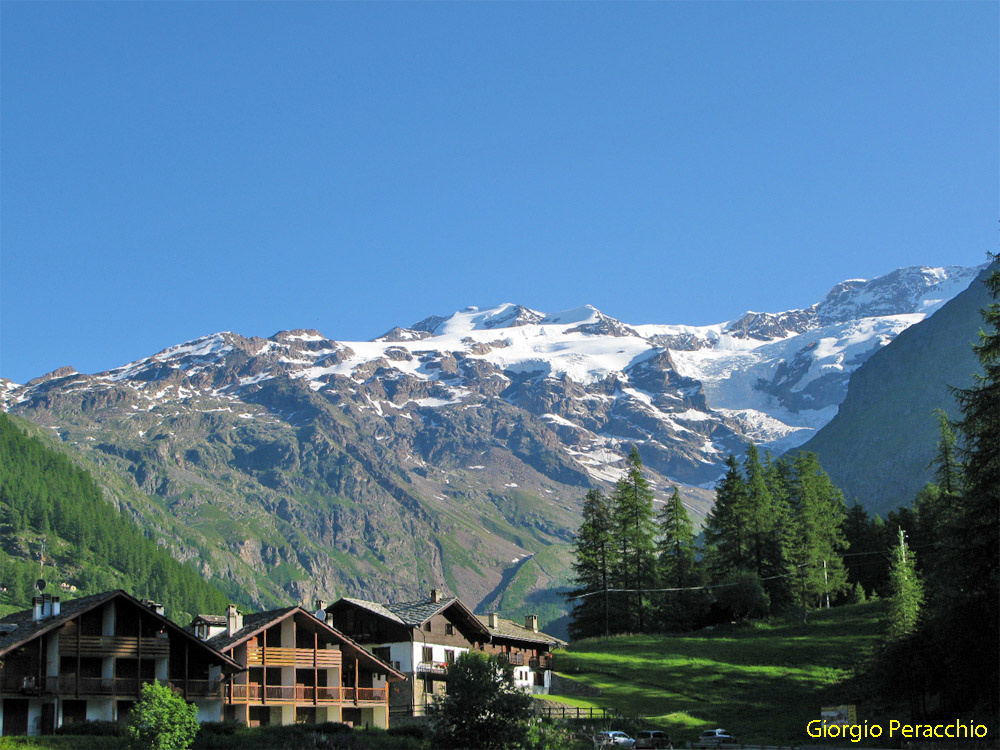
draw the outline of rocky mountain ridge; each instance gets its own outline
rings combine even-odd
[[[93,376],[63,368],[25,384],[0,383],[2,408],[44,426],[92,460],[130,478],[161,512],[131,508],[139,518],[158,518],[156,530],[200,556],[204,575],[248,588],[259,601],[341,595],[393,596],[439,584],[484,607],[505,603],[510,612],[549,608],[550,619],[563,610],[553,591],[567,580],[568,548],[585,488],[615,481],[628,446],[636,444],[659,492],[678,482],[695,516],[705,515],[725,456],[753,440],[778,452],[803,442],[836,413],[851,372],[903,330],[932,313],[971,282],[978,268],[905,268],[871,281],[845,281],[812,307],[775,314],[751,313],[715,326],[627,325],[589,306],[551,314],[512,304],[434,316],[366,342],[339,342],[312,330],[284,331],[265,339],[224,332],[203,337]]]

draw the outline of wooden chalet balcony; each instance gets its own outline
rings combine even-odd
[[[154,682],[165,684],[180,695],[184,693],[184,681],[166,681],[143,678],[128,677],[124,678],[78,677],[74,675],[65,675],[57,677],[46,677],[40,681],[35,677],[5,678],[0,685],[1,692],[28,695],[53,694],[67,696],[119,696],[138,697],[142,685]],[[187,685],[187,697],[210,698],[223,696],[223,687],[220,680],[188,680]]]
[[[501,658],[505,659],[510,664],[516,666],[523,666],[525,663],[525,656],[521,653],[511,653],[507,654],[500,654]]]
[[[417,672],[442,675],[446,674],[450,665],[446,662],[428,662],[422,661],[417,664]]]
[[[529,659],[529,666],[533,669],[550,670],[554,669],[554,658],[552,653],[545,653],[538,656],[534,656]]]
[[[77,638],[71,635],[59,639],[59,656],[75,656],[79,645],[79,655],[85,657],[115,657],[138,658],[140,654],[145,658],[169,658],[169,641],[165,638],[144,638],[121,636],[81,636]]]
[[[314,649],[270,647],[253,646],[247,648],[247,666],[261,666],[276,667],[285,666],[327,668],[340,668],[342,661],[340,650],[330,649]]]
[[[345,703],[385,703],[388,698],[387,688],[319,687],[300,685],[264,685],[252,683],[250,684],[235,684],[231,686],[230,702],[305,704],[323,705]]]

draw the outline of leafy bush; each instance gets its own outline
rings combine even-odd
[[[143,685],[139,700],[131,711],[127,727],[127,734],[130,746],[136,750],[186,750],[191,744],[199,730],[196,707],[186,701],[167,687],[154,682]]]

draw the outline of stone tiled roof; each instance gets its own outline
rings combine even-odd
[[[486,629],[482,627],[476,616],[456,597],[446,597],[436,601],[431,598],[412,601],[383,604],[364,600],[346,598],[342,600],[353,604],[393,621],[409,627],[419,627],[432,617],[453,606],[457,609],[461,617],[471,625],[473,629],[480,630],[486,635]]]
[[[489,627],[489,615],[476,615],[480,622],[489,629],[491,635],[502,638],[507,638],[547,644],[557,647],[567,645],[560,639],[540,631],[535,631],[514,621],[498,617],[498,628]]]
[[[0,655],[26,641],[49,630],[62,625],[77,615],[112,599],[119,592],[111,591],[60,602],[60,614],[37,621],[33,620],[33,608],[12,613],[0,619]]]
[[[408,624],[392,611],[385,605],[376,602],[346,597],[341,600],[370,611],[383,617],[399,624]]]

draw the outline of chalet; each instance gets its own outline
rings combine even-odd
[[[536,694],[548,694],[551,684],[551,673],[553,666],[553,657],[551,651],[555,648],[567,645],[562,640],[542,632],[538,629],[538,615],[527,615],[523,625],[513,621],[499,617],[497,613],[477,617],[490,631],[490,639],[485,648],[486,652],[504,657],[514,668],[515,682],[527,691]]]
[[[275,724],[340,722],[388,729],[389,716],[388,683],[404,680],[404,675],[316,616],[298,605],[244,616],[234,605],[230,605],[225,616],[198,615],[188,627],[199,639],[239,665],[241,670],[228,686],[225,699],[224,719],[252,726]],[[316,614],[326,616],[321,607]]]
[[[442,597],[440,590],[433,589],[429,598],[415,601],[385,604],[350,598],[342,598],[326,609],[334,627],[346,633],[405,675],[405,681],[392,686],[389,704],[392,714],[402,716],[421,716],[435,696],[446,693],[446,675],[448,667],[464,652],[479,650],[489,641],[490,634],[485,625],[456,597]]]
[[[406,682],[393,686],[390,696],[390,710],[395,715],[422,716],[435,696],[446,693],[448,667],[464,652],[475,650],[501,655],[514,665],[516,682],[526,690],[539,693],[547,692],[551,682],[551,649],[564,643],[537,630],[537,616],[529,616],[524,627],[496,615],[476,616],[456,597],[443,597],[438,589],[433,589],[429,598],[415,601],[385,604],[356,599],[343,598],[326,609],[333,625],[354,638],[406,675]]]
[[[240,666],[163,616],[163,607],[153,602],[137,600],[121,589],[61,602],[59,597],[46,594],[34,597],[33,608],[0,618],[0,734],[47,734],[63,726],[90,720],[123,721],[139,696],[143,684],[155,681],[167,684],[197,707],[200,721],[221,721],[226,682]]]

